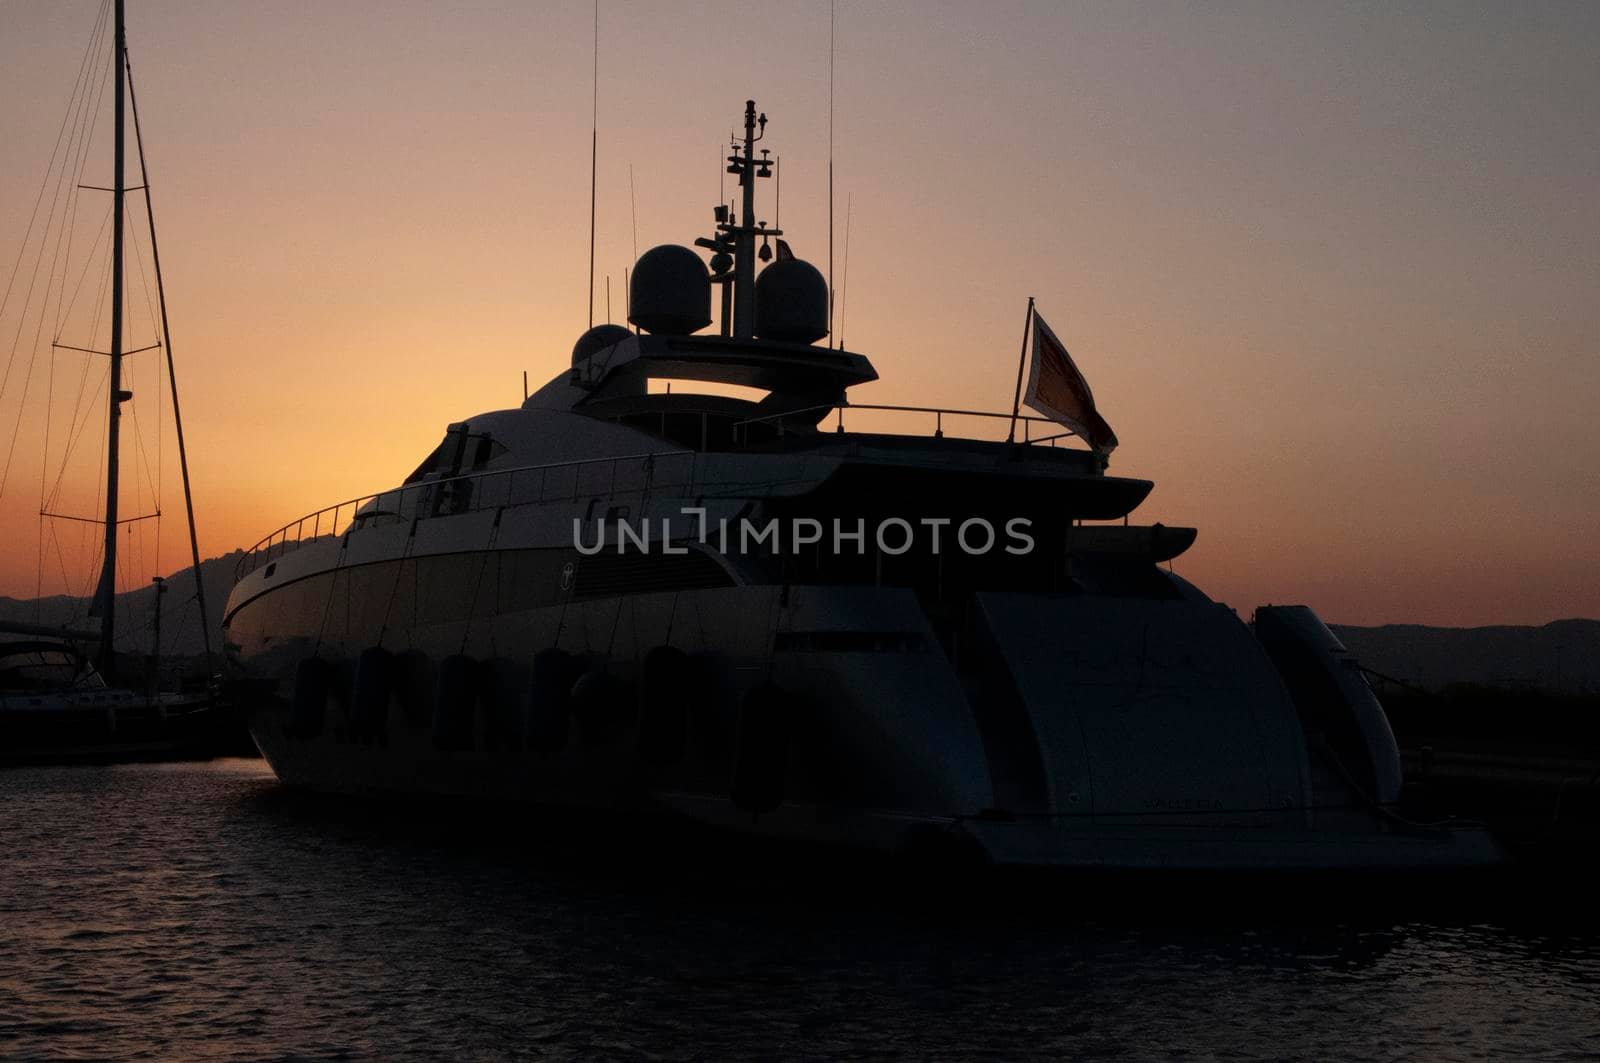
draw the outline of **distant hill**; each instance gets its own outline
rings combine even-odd
[[[1414,625],[1388,625],[1377,627],[1332,625],[1335,633],[1367,669],[1434,691],[1457,684],[1576,695],[1600,695],[1600,620],[1568,619],[1537,626],[1495,626],[1471,628],[1443,628]]]
[[[164,656],[193,656],[203,653],[203,647],[192,566],[171,575],[166,581],[168,589],[162,600],[162,651]],[[88,617],[89,599],[59,595],[35,600],[0,597],[0,621],[94,630],[99,622]],[[120,653],[141,655],[151,652],[155,591],[153,584],[142,588],[117,595],[115,649]],[[242,552],[237,551],[202,562],[203,581],[211,625],[213,651],[221,652],[220,626],[228,593],[233,585],[235,568]]]

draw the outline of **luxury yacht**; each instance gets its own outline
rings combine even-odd
[[[742,201],[714,208],[714,236],[645,252],[631,275],[628,327],[597,325],[577,339],[570,366],[520,405],[451,423],[439,444],[400,485],[295,520],[246,555],[226,609],[226,649],[232,669],[265,692],[249,719],[255,742],[285,784],[369,795],[456,795],[683,822],[771,839],[891,852],[934,852],[996,865],[1153,868],[1399,868],[1493,863],[1499,850],[1479,829],[1409,824],[1396,814],[1401,762],[1385,716],[1353,659],[1308,608],[1260,608],[1248,624],[1161,565],[1194,542],[1194,529],[1129,523],[1152,482],[1107,474],[1112,437],[1059,344],[1029,308],[1035,349],[1029,401],[1051,384],[1081,408],[1062,418],[898,408],[927,425],[918,435],[854,430],[848,422],[892,407],[851,405],[849,389],[878,378],[868,357],[829,345],[829,285],[756,215],[755,185],[772,167],[757,147],[767,121],[750,102],[728,159]],[[984,415],[1007,422],[1009,439],[965,438],[945,428]]]

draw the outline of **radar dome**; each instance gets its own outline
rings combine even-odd
[[[630,282],[630,322],[651,333],[689,334],[705,327],[711,323],[711,288],[709,274],[699,255],[689,248],[677,245],[660,245],[644,253],[637,261]]]
[[[577,366],[588,361],[594,354],[623,341],[633,335],[626,327],[614,324],[604,324],[590,328],[579,337],[572,351],[572,365]]]
[[[756,283],[756,332],[763,339],[810,344],[828,334],[827,286],[822,274],[809,263],[797,258],[773,262],[758,277]]]

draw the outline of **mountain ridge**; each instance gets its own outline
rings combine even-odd
[[[1328,625],[1365,668],[1431,691],[1457,684],[1568,694],[1600,694],[1600,619],[1566,618],[1539,625],[1492,625],[1460,629],[1413,624],[1393,624],[1377,626]]]
[[[204,648],[199,622],[192,565],[166,576],[162,607],[162,656],[198,656]],[[99,622],[88,616],[90,599],[67,595],[54,595],[36,599],[0,597],[0,622],[35,624],[48,627],[94,630]],[[153,584],[116,594],[117,629],[113,647],[120,653],[143,655],[152,651],[156,590]],[[201,562],[201,573],[212,630],[211,641],[213,652],[220,652],[222,646],[220,624],[236,566],[244,551],[234,551]]]

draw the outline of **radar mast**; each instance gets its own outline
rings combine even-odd
[[[722,286],[722,335],[743,339],[754,338],[756,327],[755,263],[758,257],[756,242],[758,235],[763,241],[758,255],[763,261],[772,257],[767,238],[782,236],[782,231],[757,220],[755,210],[755,178],[771,178],[773,163],[768,149],[762,149],[757,159],[755,145],[763,138],[767,118],[764,113],[758,115],[754,100],[746,100],[743,143],[736,140],[732,143],[726,172],[738,176],[741,192],[741,210],[738,216],[732,214],[729,205],[719,204],[714,208],[717,236],[696,239],[696,245],[712,251],[712,282]]]

